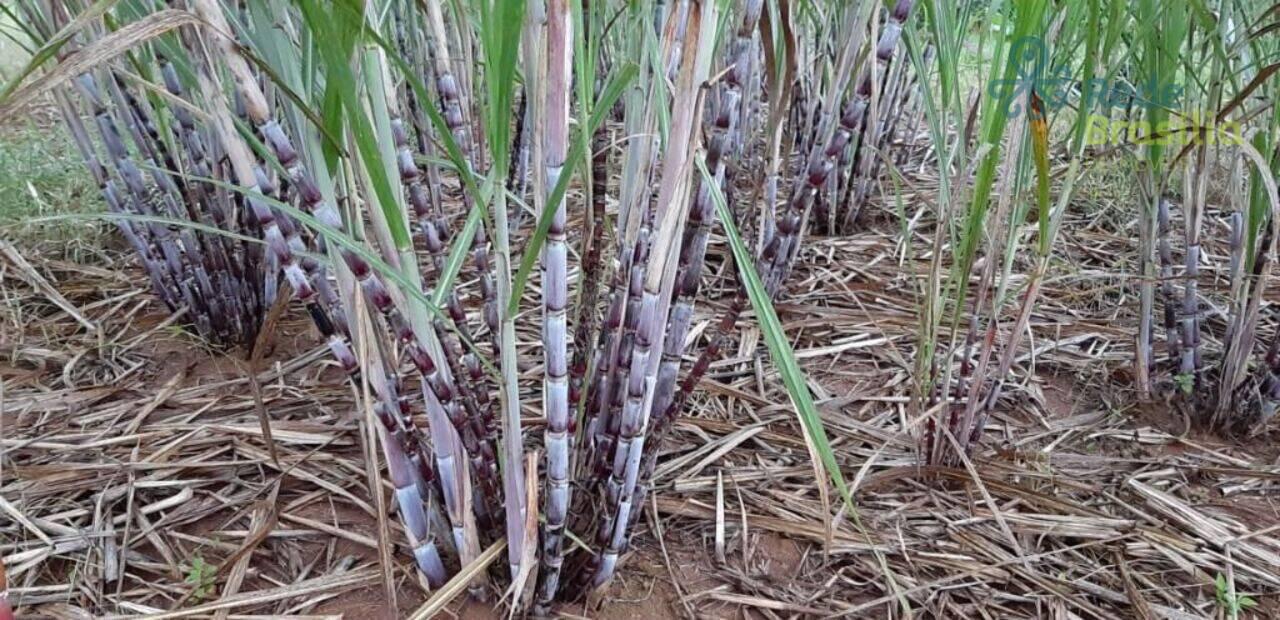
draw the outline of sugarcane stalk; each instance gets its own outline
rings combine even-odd
[[[486,316],[492,314],[495,319],[490,328],[496,327],[495,353],[499,355],[503,378],[502,394],[503,416],[503,461],[507,466],[501,468],[502,483],[506,517],[508,557],[512,575],[517,575],[522,564],[523,542],[523,527],[526,513],[523,500],[525,490],[521,454],[522,434],[519,427],[519,408],[514,345],[515,339],[513,319],[498,315],[499,309],[509,295],[510,278],[509,247],[505,194],[499,191],[493,215],[497,246],[502,249],[498,254],[497,269],[500,281],[491,298],[485,298]],[[428,25],[434,46],[431,56],[436,88],[446,125],[462,152],[469,169],[473,168],[476,161],[483,161],[483,153],[474,153],[461,103],[462,86],[449,67],[449,51],[444,21],[438,0],[428,0],[426,4]],[[473,206],[469,192],[463,192],[463,207],[469,212]],[[481,235],[476,235],[477,242],[486,239]],[[460,173],[470,174],[470,169]],[[478,556],[478,548],[472,551]]]
[[[583,460],[591,476],[597,479],[608,473],[605,469],[611,443],[608,428],[610,421],[610,413],[616,389],[615,368],[622,347],[623,315],[629,290],[626,283],[629,279],[631,250],[619,253],[615,260],[609,300],[594,357],[594,373],[584,415],[585,420],[586,456]]]
[[[844,230],[851,230],[855,224],[862,207],[877,176],[886,139],[892,137],[893,128],[902,109],[906,78],[906,63],[892,63],[892,49],[889,58],[880,59],[877,54],[877,63],[887,65],[881,74],[878,120],[865,123],[861,134],[853,150],[854,167],[843,187],[839,204],[846,209],[843,224]]]
[[[421,174],[408,147],[408,138],[397,108],[389,109],[391,131],[397,154],[398,172],[407,194],[409,202],[417,216],[425,246],[432,258],[438,271],[444,271],[444,243],[435,219],[431,217],[428,196],[421,182]],[[476,442],[473,447],[465,441],[467,434],[460,429],[469,453],[476,460],[477,476],[483,488],[475,506],[482,524],[488,525],[490,504],[497,495],[491,472],[496,471],[495,453],[484,425],[484,419],[469,381],[456,381],[451,383],[459,392],[459,401],[467,411],[465,422]],[[467,375],[472,381],[478,377],[471,371],[473,366],[478,367],[478,361],[461,362],[450,341],[446,336],[448,331],[442,320],[436,319],[436,333],[442,344],[441,351],[453,377],[462,377],[462,365],[467,365]],[[472,338],[462,306],[455,289],[450,287],[445,296],[445,305],[452,322],[463,340],[471,342]],[[482,372],[478,384],[481,392],[485,391]]]
[[[569,99],[571,90],[572,24],[568,0],[547,0],[546,53],[546,98],[543,148],[546,201],[544,207],[552,212],[542,257],[544,379],[543,402],[547,423],[544,435],[546,458],[545,524],[543,531],[542,584],[537,601],[542,608],[555,599],[563,558],[563,531],[570,498],[569,477],[570,431],[566,308],[568,295],[567,276],[566,209],[564,198],[551,202],[553,189],[557,184],[567,159]]]
[[[1263,357],[1263,376],[1259,390],[1259,428],[1273,417],[1280,408],[1280,330],[1273,337]],[[1275,232],[1278,224],[1273,220],[1265,227],[1257,245],[1253,263],[1252,272],[1255,290],[1261,287],[1264,280],[1261,275],[1266,272],[1274,246]],[[1245,315],[1251,314],[1256,317],[1256,310],[1260,303],[1260,294],[1250,294],[1249,305]],[[1225,412],[1220,408],[1215,413],[1215,418],[1222,416]],[[1246,322],[1246,329],[1253,330]],[[1248,341],[1252,346],[1252,337]]]
[[[438,6],[430,3],[428,10],[431,23],[435,29],[436,48],[431,55],[436,88],[440,101],[446,126],[453,137],[469,167],[473,167],[476,156],[464,116],[458,84],[447,63],[448,51]],[[478,275],[483,306],[482,315],[490,333],[490,338],[495,353],[500,354],[501,347],[496,290],[491,273],[488,237],[482,225],[477,230],[472,243],[472,261]],[[488,398],[486,385],[482,382],[476,393],[485,392],[478,405],[488,431],[483,435],[487,454],[494,453],[491,421],[494,416]],[[446,301],[455,322],[459,326],[466,341],[473,341],[465,325],[456,294],[451,291]],[[472,353],[464,361],[472,380],[483,379],[478,360]],[[469,192],[463,191],[462,198],[464,210],[468,212],[473,208],[473,198]],[[449,234],[447,222],[441,217],[438,224],[439,234],[446,240]],[[496,462],[493,457],[485,457],[491,469],[496,470]],[[469,174],[469,170],[461,173]]]
[[[598,426],[604,434],[602,449],[598,453],[602,472],[607,473],[621,466],[619,460],[626,456],[618,451],[619,437],[623,413],[627,399],[627,387],[633,367],[631,363],[640,319],[640,310],[643,298],[645,268],[649,255],[650,230],[647,221],[640,229],[634,246],[627,256],[626,282],[625,295],[619,290],[619,300],[621,304],[621,333],[613,350],[613,359],[609,365],[610,375],[608,382],[609,390],[607,406],[601,413],[603,417]],[[608,488],[609,501],[616,502],[619,489],[617,479],[613,478]]]
[[[708,238],[715,221],[715,211],[710,188],[705,186],[706,180],[699,178],[697,182],[696,200],[689,214],[689,221],[682,244],[673,299],[674,306],[667,324],[668,336],[659,373],[653,410],[664,414],[672,403],[679,367],[685,348],[685,341],[693,314],[694,302],[700,286]],[[744,3],[742,21],[727,55],[728,70],[725,74],[719,104],[709,132],[712,137],[707,146],[706,163],[722,192],[727,169],[726,153],[738,139],[742,107],[742,88],[751,74],[754,31],[762,10],[763,0],[748,0]],[[665,422],[665,414],[655,419],[655,429],[661,429]]]
[[[529,120],[528,89],[522,89],[518,103],[515,121],[506,188],[517,200],[511,216],[513,229],[518,232],[521,228],[524,218],[524,210],[521,205],[525,198],[528,180],[528,170],[530,155],[529,143],[533,128]]]
[[[434,363],[419,344],[413,330],[394,307],[389,293],[364,260],[350,251],[343,251],[341,256],[370,303],[383,314],[401,339],[406,341],[406,351],[423,377],[423,390],[428,406],[428,420],[437,443],[435,452],[446,503],[454,530],[455,544],[465,564],[479,545],[474,539],[474,525],[468,510],[462,508],[469,500],[470,484],[466,469],[454,466],[459,461],[465,463],[466,455],[453,430],[465,435],[465,424],[459,424],[456,404],[452,402],[452,392]],[[229,67],[247,114],[290,177],[302,203],[323,225],[342,231],[342,222],[333,206],[324,200],[280,125],[270,115],[266,99],[234,44],[222,34],[230,31],[215,0],[195,0],[196,11],[212,26],[214,43]],[[239,183],[249,189],[246,197],[269,239],[280,237],[279,227],[270,211],[253,196],[260,191],[245,150],[224,112],[216,118],[225,149],[240,151],[230,157]],[[327,332],[331,348],[350,373],[357,363],[349,349],[324,318],[313,299],[314,291],[306,282],[306,275],[298,269],[305,290],[297,294],[307,305],[322,332]],[[221,92],[212,85],[208,76],[202,75],[206,93],[225,110]],[[277,242],[273,245],[285,264],[297,264],[286,244]],[[429,580],[434,578],[434,566],[419,565]],[[390,385],[383,385],[383,397],[393,389]],[[340,354],[338,345],[345,349],[346,358]]]
[[[1200,225],[1203,212],[1203,203],[1196,188],[1187,193],[1185,225],[1184,286],[1181,313],[1182,345],[1179,368],[1179,373],[1198,385],[1200,381],[1201,355],[1200,351],[1198,278],[1201,246],[1200,241]],[[1202,170],[1204,165],[1204,148],[1197,152],[1196,168]],[[1189,188],[1195,185],[1195,181],[1188,181]],[[1194,173],[1189,171],[1187,176],[1191,177]]]
[[[767,242],[760,255],[760,272],[767,291],[772,296],[776,294],[797,251],[798,241],[802,219],[818,192],[822,190],[839,157],[861,125],[866,111],[866,99],[855,96],[844,108],[831,139],[823,148],[813,150],[804,173],[798,176],[787,205],[779,214],[775,223],[776,232]]]
[[[110,212],[123,214],[128,212],[120,196],[116,183],[98,157],[78,111],[64,92],[58,91],[55,95],[59,110],[85,163],[94,178]],[[155,255],[145,229],[136,229],[130,220],[113,218],[112,221],[138,256],[151,283],[153,291],[170,310],[176,309],[178,305],[173,295],[176,288],[169,273]]]
[[[395,389],[397,382],[392,371],[386,369],[381,377],[376,376],[382,365],[375,363],[374,383],[384,386],[385,393],[373,406],[374,415],[380,423],[378,428],[390,479],[395,490],[396,499],[409,543],[417,564],[431,587],[437,588],[444,584],[448,576],[431,532],[431,525],[424,507],[432,491],[431,481],[434,473],[423,453],[421,433],[409,416],[408,403],[400,397]],[[365,336],[372,340],[371,330],[365,330]]]
[[[859,150],[870,151],[865,146],[869,143],[876,146],[879,138],[873,131],[869,141],[867,127],[875,127],[877,120],[867,123],[866,114],[872,103],[873,83],[885,75],[885,70],[895,53],[905,23],[910,15],[915,0],[899,0],[890,12],[875,48],[874,61],[864,66],[857,83],[851,105],[857,110],[855,122],[851,125],[846,125],[842,117],[841,127],[851,131],[859,136]],[[842,224],[846,228],[852,225],[857,213],[856,207],[848,209]],[[798,245],[792,244],[791,252],[798,252]],[[860,162],[859,167],[865,166],[866,162]],[[810,173],[815,170],[811,166]],[[846,143],[851,139],[845,138]]]
[[[657,123],[657,106],[667,104],[651,85],[647,92],[634,91],[626,103],[624,123],[628,134],[639,134],[638,139],[630,141],[624,160],[617,221],[615,273],[605,328],[602,333],[602,362],[597,364],[599,378],[596,382],[598,411],[588,410],[589,465],[597,479],[607,476],[621,456],[616,450],[636,334],[643,291],[644,267],[648,260],[654,212],[649,206],[651,172],[654,164]],[[668,13],[662,31],[664,65],[677,46],[671,44],[682,27],[675,22],[687,18],[688,11],[677,9]],[[617,479],[612,477],[607,489],[606,502],[616,503],[619,489]],[[611,523],[605,522],[599,526],[597,537],[601,546],[608,542]],[[595,565],[588,571],[593,573],[598,565],[598,558],[594,558]],[[660,22],[663,14],[660,10],[655,16]],[[642,79],[649,75],[641,72]]]
[[[1178,311],[1173,279],[1173,260],[1169,235],[1171,231],[1170,214],[1170,201],[1162,197],[1158,202],[1157,218],[1158,222],[1158,239],[1161,287],[1163,310],[1163,326],[1165,330],[1167,355],[1171,363],[1177,361],[1180,356],[1180,348],[1177,315]]]
[[[91,106],[102,142],[132,202],[134,212],[149,215],[159,215],[154,208],[152,193],[147,188],[140,168],[133,160],[120,134],[117,122],[112,116],[96,80],[92,74],[86,73],[75,79],[81,93]],[[196,312],[197,327],[201,333],[210,333],[211,326],[200,302],[201,295],[197,292],[192,269],[183,252],[179,239],[169,227],[156,223],[149,223],[146,227],[163,263],[169,272],[175,285],[174,307],[185,305]]]
[[[1218,427],[1238,426],[1249,420],[1239,412],[1245,407],[1238,396],[1247,368],[1247,360],[1253,353],[1260,308],[1264,300],[1268,279],[1264,276],[1268,272],[1276,250],[1277,219],[1275,213],[1271,213],[1258,237],[1249,276],[1239,283],[1237,297],[1240,309],[1232,327],[1232,337],[1228,339],[1221,366],[1218,402],[1210,418],[1210,425]],[[1261,372],[1265,373],[1259,387],[1257,430],[1275,415],[1280,394],[1280,336],[1275,336],[1264,357]],[[1274,181],[1261,176],[1260,181],[1266,190],[1273,205],[1278,204]],[[1232,238],[1233,245],[1243,246],[1243,239]],[[1264,166],[1259,165],[1260,174],[1266,174]],[[1242,249],[1234,252],[1244,255]]]
[[[672,310],[667,326],[668,334],[659,372],[653,409],[653,440],[645,454],[638,494],[642,505],[656,463],[659,449],[667,431],[693,387],[680,391],[680,402],[676,403],[676,384],[697,294],[700,287],[708,238],[715,221],[715,211],[710,188],[705,185],[706,179],[698,177],[696,197],[682,243]],[[726,54],[728,68],[709,132],[711,139],[707,145],[706,164],[721,192],[725,191],[730,168],[727,153],[740,138],[745,115],[742,90],[752,73],[753,35],[764,4],[757,0],[747,0],[735,39]],[[717,333],[707,348],[712,356],[717,355],[734,323],[745,306],[734,296],[733,306],[718,326],[730,325]],[[708,367],[712,358],[700,356],[698,360]],[[707,371],[704,367],[697,370],[698,378]]]
[[[857,95],[846,104],[831,138],[822,148],[814,148],[809,157],[805,172],[798,176],[786,206],[778,212],[771,226],[762,227],[762,249],[756,266],[772,299],[778,294],[787,272],[798,251],[798,233],[804,214],[812,203],[815,194],[823,188],[839,157],[861,124],[866,111],[870,89],[867,81],[866,95]],[[913,0],[899,0],[892,12],[890,25],[886,26],[876,47],[877,59],[883,53],[890,57],[913,4]],[[683,404],[687,399],[687,395],[699,381],[719,352],[719,346],[708,356],[710,347],[701,354],[691,370],[674,402]],[[736,296],[744,298],[731,306],[722,324],[728,326],[725,331],[732,330],[741,311],[745,307],[745,291],[740,289]],[[868,68],[859,84],[859,91],[863,90],[861,84],[870,79]]]
[[[777,215],[772,227],[762,229],[762,250],[757,267],[771,297],[775,297],[798,250],[795,246],[802,216],[812,203],[814,195],[822,189],[853,134],[860,126],[864,117],[870,93],[868,71],[859,83],[859,93],[845,106],[831,140],[820,150],[816,150],[811,154],[806,172],[796,183],[786,208]],[[876,48],[877,59],[883,53],[890,58],[912,6],[912,0],[899,0],[892,13],[891,26],[886,27]],[[674,417],[719,352],[719,343],[714,347],[708,346],[695,363],[673,402],[677,408],[669,414]],[[740,289],[734,301],[722,319],[723,333],[732,330],[745,304],[745,291]],[[863,83],[867,83],[865,96],[861,95]]]
[[[582,264],[580,272],[581,291],[578,302],[578,308],[574,323],[574,353],[570,367],[569,399],[571,408],[584,408],[583,419],[592,420],[597,409],[593,407],[590,392],[583,394],[583,385],[588,369],[589,357],[600,349],[594,348],[590,344],[597,320],[601,273],[603,272],[602,248],[604,244],[604,231],[607,224],[606,203],[608,182],[609,138],[602,124],[592,139],[592,158],[590,232],[583,237]]]
[[[619,556],[626,545],[629,525],[653,403],[661,355],[667,335],[665,327],[670,308],[678,260],[673,257],[677,237],[686,225],[690,204],[686,189],[693,167],[687,163],[696,144],[693,130],[698,124],[701,108],[697,88],[706,78],[705,55],[711,46],[701,44],[715,20],[715,4],[695,1],[682,10],[684,25],[680,69],[672,104],[672,119],[653,219],[658,224],[644,278],[642,298],[626,389],[627,395],[620,424],[613,471],[609,483],[611,491],[617,489],[616,511],[610,520],[612,531],[593,582],[597,587],[611,580]]]

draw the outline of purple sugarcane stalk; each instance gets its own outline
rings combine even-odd
[[[421,182],[421,174],[409,149],[407,133],[397,111],[392,108],[390,121],[393,139],[397,154],[398,172],[405,187],[409,202],[417,217],[425,246],[432,258],[437,271],[442,271],[444,266],[444,242],[441,236],[449,231],[439,231],[431,212],[429,197]],[[496,456],[485,425],[485,419],[478,406],[469,380],[449,382],[459,391],[459,400],[467,411],[466,423],[477,443],[473,447],[464,441],[472,458],[479,459],[476,474],[482,486],[481,493],[475,504],[477,515],[483,526],[491,523],[490,508],[499,494],[492,474],[496,469]],[[460,362],[448,336],[448,330],[441,319],[437,318],[435,328],[441,341],[441,351],[453,377],[462,377],[464,362]],[[454,288],[450,288],[445,298],[445,307],[455,327],[466,341],[472,341],[464,310]],[[476,379],[471,370],[472,364],[465,362],[468,379]],[[481,374],[480,391],[485,392]]]
[[[591,233],[584,237],[583,262],[580,272],[581,292],[575,319],[574,354],[570,367],[570,405],[574,408],[585,406],[587,413],[584,417],[590,421],[593,408],[590,402],[583,402],[583,383],[588,370],[588,357],[593,350],[589,343],[597,321],[600,284],[603,263],[601,256],[604,239],[604,230],[607,224],[606,201],[608,181],[609,139],[603,124],[596,132],[592,140],[591,215]]]
[[[566,209],[563,196],[557,203],[551,203],[551,196],[562,172],[567,156],[572,54],[572,24],[568,0],[547,0],[546,46],[547,82],[543,132],[544,173],[547,203],[543,207],[552,211],[542,257],[544,380],[543,404],[547,422],[544,437],[546,456],[545,525],[543,529],[542,581],[537,600],[539,607],[547,607],[555,597],[564,556],[563,533],[570,499],[569,460],[571,439],[567,347],[567,272]]]
[[[1177,303],[1173,280],[1174,265],[1169,235],[1171,230],[1170,215],[1170,200],[1163,198],[1158,201],[1158,240],[1161,288],[1163,308],[1163,325],[1165,330],[1168,359],[1173,363],[1180,358],[1179,334],[1177,328]]]
[[[221,35],[231,31],[215,0],[195,0],[196,11],[213,26],[215,44],[224,56],[247,112],[283,167],[287,170],[302,203],[326,226],[342,231],[342,222],[333,206],[325,202],[280,126],[269,116],[269,107],[245,61],[232,42]],[[245,197],[260,225],[271,249],[279,256],[299,298],[303,300],[338,361],[349,374],[356,372],[358,364],[347,343],[337,332],[314,300],[314,292],[285,242],[272,212],[255,197],[260,190],[244,148],[231,158],[240,184],[250,188]],[[420,569],[433,586],[440,586],[446,577],[439,563],[430,561],[432,556],[439,558],[427,525],[419,485],[400,477],[405,486],[397,488],[397,499],[405,518],[407,533]],[[349,252],[343,252],[342,257],[354,274],[372,305],[384,311],[391,305],[390,296],[362,259]],[[424,394],[427,398],[429,415],[438,418],[443,407],[433,384],[439,382],[438,373],[422,372],[430,361],[420,347],[410,346],[410,351],[424,376]],[[436,435],[436,459],[441,475],[454,474],[445,479],[452,482],[466,473],[453,471],[455,455],[449,432]],[[455,541],[461,553],[465,548],[458,531],[465,525],[456,521],[458,514],[455,486],[444,482],[444,496],[454,521]],[[373,385],[388,408],[401,406],[394,397],[394,386],[385,381],[381,386]],[[218,131],[225,140],[237,140],[224,111]],[[392,309],[387,318],[403,332],[411,333]],[[215,101],[223,101],[221,93],[205,78],[205,88]],[[403,455],[393,449],[387,453],[388,460],[397,459],[403,464]]]
[[[706,180],[698,176],[696,198],[690,213],[682,244],[673,298],[673,308],[667,322],[667,338],[659,371],[653,405],[653,439],[648,448],[638,493],[642,504],[656,460],[658,450],[672,419],[667,415],[674,401],[677,378],[704,266],[707,243],[716,215],[711,189],[705,185]],[[737,34],[726,54],[728,66],[716,111],[710,123],[706,162],[714,182],[723,193],[727,173],[727,153],[738,139],[742,122],[743,85],[747,82],[752,71],[753,35],[764,5],[762,0],[746,0]]]
[[[881,156],[887,138],[891,138],[894,128],[903,108],[904,100],[910,91],[906,89],[907,78],[906,63],[891,63],[893,50],[888,50],[888,55],[882,58],[877,49],[877,64],[882,66],[881,77],[881,107],[877,121],[864,123],[863,131],[853,151],[855,161],[854,168],[843,190],[841,205],[847,209],[843,224],[845,231],[852,228],[877,176],[881,161]],[[889,26],[897,25],[900,32],[902,24],[890,20]]]
[[[155,215],[151,194],[147,188],[140,169],[132,159],[98,87],[97,82],[91,74],[86,73],[75,79],[80,91],[90,103],[103,144],[134,205],[134,212],[142,214]],[[174,308],[184,304],[198,315],[201,307],[189,273],[191,268],[182,252],[177,239],[168,226],[152,222],[146,225],[150,238],[158,250],[158,258],[162,260],[175,285],[173,290],[178,297],[172,297],[170,302]],[[204,334],[208,324],[199,326]]]
[[[699,179],[695,203],[689,214],[689,223],[684,235],[673,298],[674,307],[667,323],[668,337],[660,369],[654,405],[656,411],[665,413],[673,400],[678,371],[700,284],[710,230],[715,222],[715,210],[711,188],[705,186],[705,179]],[[718,108],[712,122],[706,158],[707,164],[717,185],[722,185],[726,174],[726,151],[731,148],[740,127],[742,96],[742,87],[751,71],[754,30],[763,6],[762,0],[747,0],[737,36],[729,50],[727,72]],[[655,419],[656,428],[661,428],[666,416]]]
[[[607,487],[615,508],[606,520],[612,532],[602,554],[593,583],[598,587],[611,580],[619,557],[627,545],[631,511],[638,510],[636,490],[649,429],[661,356],[667,334],[665,329],[675,284],[675,273],[678,263],[677,236],[686,225],[689,205],[682,193],[692,167],[687,162],[698,115],[698,87],[705,78],[705,50],[698,45],[704,28],[713,28],[712,24],[702,22],[715,14],[708,3],[682,3],[678,13],[683,26],[682,55],[672,101],[672,115],[669,138],[663,158],[660,185],[652,219],[658,226],[654,233],[650,259],[645,266],[642,295],[626,387],[626,398],[621,417],[612,474]]]
[[[868,71],[859,83],[858,91],[863,91],[862,83],[867,83],[866,96],[856,96],[845,105],[834,134],[829,142],[819,150],[816,146],[810,156],[806,172],[797,179],[786,208],[779,212],[774,220],[772,230],[766,229],[764,248],[757,263],[757,269],[771,298],[775,298],[796,253],[791,245],[798,243],[798,233],[803,215],[810,205],[816,192],[824,186],[839,157],[861,124],[866,111],[870,77]],[[891,21],[882,32],[876,48],[876,56],[890,57],[896,47],[902,26],[909,17],[914,0],[899,0],[891,14]],[[704,362],[702,357],[708,357],[705,351],[691,370],[685,385],[696,386],[702,375],[710,366],[713,356]],[[728,322],[730,331],[736,323],[736,316]],[[677,402],[683,402],[688,395],[677,396]],[[740,289],[738,296],[745,296],[745,291]]]

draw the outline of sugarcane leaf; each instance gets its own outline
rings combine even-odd
[[[487,204],[488,195],[481,191],[467,159],[448,127],[442,114],[433,105],[424,105],[420,107],[427,116],[435,131],[434,138],[440,141],[450,162],[458,174],[464,186],[472,195],[474,201],[478,204]],[[365,37],[382,48],[391,62],[396,65],[405,81],[420,101],[432,101],[425,84],[416,76],[417,70],[400,57],[396,49],[376,32],[366,28]],[[470,238],[460,240],[465,246],[470,247]]]
[[[521,0],[499,0],[493,8],[485,0],[478,3],[481,8],[480,31],[485,50],[486,67],[485,84],[488,91],[488,100],[483,108],[486,136],[495,161],[505,162],[510,148],[510,113],[516,81],[517,52],[519,48],[525,13],[525,2]]]
[[[327,43],[316,46],[325,59],[326,83],[334,85],[343,104],[346,122],[364,165],[363,169],[368,178],[396,249],[401,251],[412,246],[412,240],[403,218],[400,202],[384,166],[379,163],[383,160],[374,128],[359,99],[360,88],[350,65],[360,35],[365,32],[362,16],[357,9],[343,3],[334,3],[332,11],[322,12],[316,0],[303,0],[299,3],[308,26]]]
[[[99,0],[80,14],[51,38],[43,43],[23,68],[5,87],[0,93],[0,102],[6,101],[21,84],[28,77],[50,59],[54,57],[70,39],[83,28],[107,12],[119,0]],[[14,23],[25,24],[24,20],[18,20],[15,16]]]
[[[1223,122],[1234,109],[1239,106],[1259,87],[1268,81],[1271,76],[1278,70],[1280,70],[1280,63],[1273,63],[1261,69],[1256,75],[1244,88],[1240,90],[1232,100],[1225,105],[1216,115],[1216,121],[1219,123]]]
[[[482,220],[484,209],[481,203],[475,203],[470,211],[462,229],[457,237],[457,241],[453,243],[442,272],[439,276],[432,298],[432,306],[437,307],[442,307],[455,279],[467,257],[467,252]]]
[[[734,218],[714,178],[707,169],[704,160],[700,158],[696,162],[703,177],[703,185],[709,189],[716,207],[719,219],[731,247],[741,280],[755,312],[772,359],[782,379],[800,422],[813,447],[810,456],[819,459],[850,510],[855,510],[853,498],[841,472],[806,380],[805,373],[801,368],[779,320],[770,297],[754,266],[754,257],[743,241],[734,224]]]
[[[1041,253],[1048,253],[1050,239],[1048,235],[1050,196],[1050,176],[1048,158],[1048,141],[1049,137],[1047,113],[1043,102],[1033,88],[1031,92],[1029,129],[1032,143],[1037,186],[1036,197],[1038,214],[1039,242]]]
[[[14,9],[0,2],[0,16],[7,18],[8,22],[16,25],[16,29],[26,36],[25,40],[20,37],[18,33],[5,29],[0,30],[0,35],[21,48],[24,53],[32,56],[37,51],[30,46],[38,43],[42,38],[33,25],[29,24],[15,13]]]
[[[955,267],[952,271],[952,287],[958,291],[956,298],[963,299],[969,280],[969,275],[978,245],[981,241],[996,177],[997,166],[1000,160],[1002,138],[1012,111],[1003,98],[989,97],[984,104],[982,142],[991,147],[979,166],[966,219],[966,229],[962,238]],[[988,80],[992,83],[1012,84],[1018,75],[1020,59],[1013,52],[1018,51],[1016,46],[1006,53],[1004,43],[1019,43],[1033,41],[1033,34],[1039,29],[1046,6],[1042,3],[1013,3],[1016,13],[1015,28],[1002,42],[1001,51],[994,57],[1004,58],[1004,62],[992,62]],[[959,314],[955,313],[955,320],[959,321]],[[1043,45],[1043,40],[1034,39]]]
[[[332,131],[340,135],[344,128],[342,101],[338,86],[331,82],[326,82],[321,107],[322,123]],[[326,142],[321,144],[321,149],[325,162],[326,167],[331,171],[337,170],[339,160],[345,156],[343,150]]]
[[[147,41],[182,26],[200,23],[199,19],[190,12],[173,9],[167,9],[155,13],[140,21],[132,23],[87,45],[60,63],[37,82],[24,86],[15,79],[0,95],[0,118],[8,118],[23,106],[45,93]]]
[[[540,215],[535,229],[527,241],[518,271],[513,279],[512,292],[507,312],[513,316],[518,310],[518,306],[529,276],[541,252],[555,212],[551,209],[545,209]],[[595,105],[586,127],[578,126],[578,131],[590,135],[598,128],[630,82],[638,74],[638,67],[633,64],[628,64],[612,77]],[[588,140],[574,139],[563,170],[546,204],[558,204],[567,190],[569,182],[578,163],[585,157]]]

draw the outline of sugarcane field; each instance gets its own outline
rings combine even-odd
[[[532,618],[1280,619],[1280,419],[1280,4],[1260,0],[0,0],[0,620],[125,618],[464,619]]]

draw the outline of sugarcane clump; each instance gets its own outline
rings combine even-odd
[[[908,90],[905,70],[885,74],[913,2],[903,0],[883,11],[840,9],[845,30],[882,33],[845,42],[847,59],[872,53],[851,94],[835,83],[841,114],[821,121],[835,131],[805,147],[806,161],[794,165],[781,148],[780,113],[765,125],[766,82],[784,107],[780,77],[767,74],[766,36],[783,36],[761,25],[768,8],[764,0],[591,3],[560,0],[509,2],[238,3],[194,0],[131,18],[142,35],[124,45],[97,15],[78,21],[65,7],[25,1],[20,9],[48,42],[71,28],[62,64],[82,72],[51,87],[124,236],[131,242],[161,299],[208,337],[251,347],[266,309],[290,301],[302,306],[376,427],[408,549],[428,589],[466,573],[477,597],[490,579],[515,586],[514,606],[548,614],[556,602],[579,599],[611,583],[650,494],[663,442],[750,304],[782,294],[816,196],[864,196],[878,165],[867,153],[887,145],[895,124],[888,116],[868,118],[874,82],[897,93]],[[703,344],[689,337],[720,216],[750,227],[754,205],[737,206],[740,165],[763,153],[772,139],[771,182],[794,179],[793,189],[760,219],[755,271],[764,283],[760,300],[739,286]],[[517,323],[539,314],[540,389],[532,392],[520,382]],[[524,428],[530,410],[545,418],[540,440]],[[485,564],[500,544],[506,547],[506,570]],[[540,297],[540,311],[523,312],[532,297]],[[107,49],[97,64],[78,61]]]

